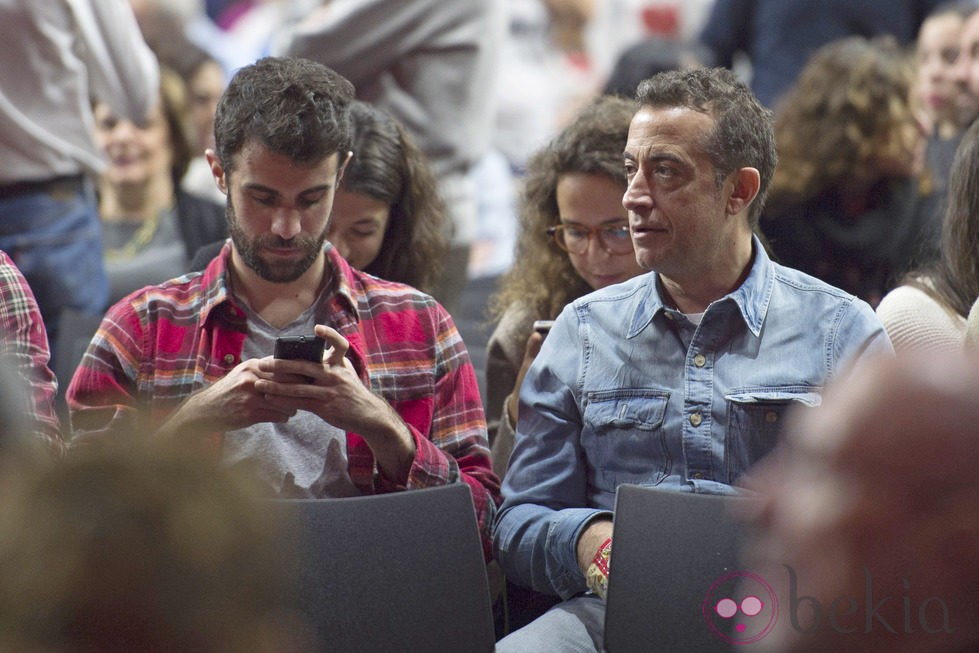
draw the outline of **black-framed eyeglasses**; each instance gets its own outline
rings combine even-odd
[[[629,228],[627,224],[622,224],[592,228],[573,225],[560,224],[547,228],[547,234],[551,236],[556,244],[564,251],[580,255],[586,253],[592,236],[597,236],[602,247],[608,252],[614,254],[625,254],[634,251]]]

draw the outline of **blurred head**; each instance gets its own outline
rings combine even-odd
[[[917,36],[915,54],[917,72],[916,89],[917,99],[932,131],[941,129],[946,126],[957,129],[963,126],[961,90],[955,79],[955,63],[958,55],[961,31],[964,20],[962,12],[955,10],[953,4],[947,10],[934,12],[922,23]]]
[[[0,510],[0,644],[4,650],[66,651],[180,651],[298,650],[303,626],[280,608],[294,582],[276,531],[281,528],[258,503],[258,489],[196,452],[192,453],[157,447],[107,448],[80,450],[61,463],[18,474],[6,488]]]
[[[199,61],[186,78],[189,99],[191,118],[196,136],[195,155],[200,155],[208,148],[214,148],[214,118],[218,101],[226,85],[225,73],[219,62],[207,55]]]
[[[659,74],[640,84],[636,98],[642,109],[660,109],[683,108],[704,114],[712,120],[709,130],[701,136],[699,146],[708,156],[713,166],[717,189],[731,173],[744,168],[753,168],[758,171],[759,187],[747,213],[749,226],[756,228],[764,204],[768,187],[774,173],[777,161],[771,111],[764,107],[745,84],[737,79],[731,71],[721,68],[702,68],[686,71],[672,71]]]
[[[437,262],[441,261],[447,246],[451,225],[426,158],[402,125],[386,112],[365,102],[354,102],[351,107],[353,130],[352,156],[335,197],[328,238],[352,266],[388,280],[403,282],[428,291],[436,278]]]
[[[961,99],[963,103],[963,114],[962,119],[966,124],[979,117],[979,9],[973,8],[972,12],[964,19],[960,34],[958,57],[955,64],[954,74],[956,82],[961,90]],[[971,106],[973,112],[970,117],[968,110]]]
[[[979,584],[979,485],[973,473],[979,459],[974,427],[979,417],[979,361],[973,354],[945,352],[881,358],[865,362],[829,386],[821,407],[795,413],[786,441],[752,475],[751,487],[761,493],[761,505],[752,515],[755,537],[747,542],[745,562],[777,588],[783,608],[775,633],[760,643],[766,651],[972,651],[979,642],[976,595]],[[787,586],[789,570],[795,575],[795,603]]]
[[[189,133],[189,110],[186,87],[178,74],[169,68],[161,67],[160,96],[145,125],[139,125],[119,116],[105,103],[96,103],[94,110],[96,125],[96,139],[110,161],[102,180],[111,186],[145,185],[162,176],[167,176],[176,183],[182,178],[194,154]]]
[[[781,99],[776,110],[776,137],[778,142],[780,166],[773,182],[772,195],[791,202],[805,201],[828,190],[868,187],[886,177],[910,177],[922,164],[924,137],[911,100],[913,69],[910,60],[891,36],[870,40],[860,37],[848,37],[825,45],[814,53],[793,85]]]

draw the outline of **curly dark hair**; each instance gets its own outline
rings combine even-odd
[[[363,270],[384,279],[408,284],[431,294],[449,246],[452,226],[446,207],[439,194],[427,159],[401,124],[388,113],[366,102],[354,101],[350,112],[353,128],[352,157],[345,170],[340,186],[345,191],[366,195],[389,206],[390,213],[379,255]]]
[[[248,141],[255,140],[274,152],[288,156],[292,161],[302,164],[318,163],[334,153],[344,154],[350,149],[352,134],[349,112],[354,96],[354,87],[349,81],[324,65],[307,59],[286,57],[265,57],[237,71],[228,85],[216,109],[214,128],[217,154],[225,170],[230,174],[234,169],[236,156]]]
[[[593,290],[576,272],[567,254],[557,246],[546,232],[547,228],[560,223],[556,189],[560,178],[570,172],[603,175],[621,185],[624,194],[626,187],[623,158],[630,122],[638,107],[634,101],[617,96],[605,95],[597,98],[584,108],[558,136],[529,159],[520,199],[519,226],[514,263],[501,280],[499,289],[490,300],[490,317],[497,319],[514,303],[528,305],[535,315],[555,317],[567,303]]]

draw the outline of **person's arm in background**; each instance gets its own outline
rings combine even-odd
[[[56,379],[49,366],[50,353],[43,321],[32,291],[27,282],[6,253],[0,251],[0,355],[23,379],[27,385],[27,417],[33,428],[33,434],[42,440],[45,446],[57,456],[63,454],[64,448],[59,418],[55,412]]]
[[[92,96],[112,107],[119,115],[142,125],[157,101],[159,85],[159,66],[156,56],[148,46],[127,0],[70,0],[68,4],[73,12],[79,38],[82,43],[81,54],[86,65]]]

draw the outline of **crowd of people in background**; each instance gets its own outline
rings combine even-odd
[[[979,0],[607,0],[0,0],[0,237],[0,380],[6,387],[0,408],[0,645],[68,648],[97,640],[236,648],[244,638],[264,638],[259,648],[303,647],[273,615],[279,579],[239,573],[241,554],[276,565],[266,531],[246,513],[259,497],[342,497],[465,482],[472,491],[486,561],[508,583],[493,597],[516,617],[497,623],[500,651],[600,646],[608,568],[615,489],[624,482],[711,493],[760,492],[769,512],[749,518],[770,544],[812,546],[804,528],[779,522],[780,494],[810,458],[848,480],[870,462],[842,465],[839,450],[856,457],[879,455],[854,445],[863,424],[845,398],[847,383],[884,388],[867,403],[883,415],[891,402],[941,402],[970,414],[977,404],[957,390],[910,377],[907,361],[923,352],[968,354],[979,340]],[[179,589],[153,570],[70,556],[60,571],[97,584],[86,588],[51,573],[32,586],[48,559],[38,557],[15,573],[17,556],[96,547],[79,512],[116,547],[146,544],[147,531],[115,529],[129,509],[165,523],[203,494],[215,495],[213,519],[186,524],[201,538],[218,538],[198,592],[225,586],[244,598],[209,630],[189,621],[174,632],[149,620],[143,632],[88,628],[85,615],[106,611],[107,579],[148,582],[170,600]],[[784,422],[819,436],[823,386],[839,438],[818,452],[798,435],[783,443]],[[272,357],[277,337],[314,335],[324,349],[315,363]],[[188,572],[186,541],[153,542],[153,562]],[[251,532],[249,549],[221,548],[222,528]],[[941,592],[968,598],[943,567]],[[956,514],[975,539],[975,513],[955,505]],[[979,546],[958,553],[971,575]],[[150,607],[119,603],[116,617]],[[935,445],[958,451],[958,432]],[[467,303],[473,281],[490,290]],[[806,649],[785,634],[783,650]]]

